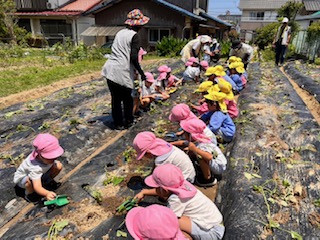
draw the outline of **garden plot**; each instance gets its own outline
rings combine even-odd
[[[229,167],[220,187],[221,201],[220,206],[224,217],[226,229],[225,239],[288,239],[292,238],[301,239],[317,239],[320,235],[319,225],[320,223],[319,200],[320,157],[318,149],[320,149],[319,126],[290,84],[280,71],[271,64],[252,64],[250,71],[250,80],[247,89],[240,95],[239,102],[241,110],[241,116],[236,120],[237,126],[236,140],[231,152],[229,160]]]
[[[229,161],[228,169],[220,183],[220,195],[217,203],[224,216],[226,229],[225,239],[270,239],[274,238],[285,239],[301,235],[306,239],[319,236],[319,202],[319,141],[319,127],[281,72],[267,65],[260,66],[253,63],[250,73],[248,88],[244,90],[239,99],[241,114],[237,121],[237,137],[224,151]],[[2,239],[45,239],[48,235],[62,238],[91,239],[121,239],[129,239],[123,224],[125,213],[115,213],[115,209],[126,199],[135,195],[144,185],[140,176],[146,175],[150,172],[151,162],[134,161],[135,154],[131,147],[133,138],[141,131],[154,131],[157,136],[163,137],[167,131],[174,131],[179,125],[169,123],[168,116],[172,107],[177,103],[184,103],[195,100],[198,96],[193,94],[195,87],[187,85],[173,94],[172,98],[166,102],[157,104],[132,128],[127,131],[112,131],[107,126],[110,120],[103,104],[100,110],[94,114],[83,114],[85,120],[78,128],[85,125],[88,129],[69,134],[69,128],[64,128],[61,137],[68,156],[62,159],[66,169],[63,175],[67,176],[84,158],[88,159],[84,165],[67,178],[63,178],[63,185],[58,189],[58,194],[68,194],[71,203],[63,208],[50,209],[40,206],[34,207],[24,215],[3,234]],[[88,100],[76,106],[73,114],[78,113],[79,109],[88,109],[88,104],[93,102]],[[24,145],[25,153],[30,153],[31,132]],[[181,73],[183,65],[172,61],[171,67]],[[157,199],[149,197],[141,205],[146,205],[157,202]],[[3,210],[1,215],[7,217],[2,225],[13,217],[6,214],[11,211]],[[69,136],[85,136],[83,142],[73,138],[69,141]],[[111,144],[96,151],[98,147],[110,139]],[[6,169],[15,170],[6,159],[5,163]],[[7,179],[7,188],[12,188],[11,179]],[[11,208],[18,212],[22,207]],[[20,139],[16,136],[13,146]],[[7,172],[7,178],[13,173]],[[14,197],[12,192],[8,200]],[[12,148],[7,145],[8,152]],[[101,98],[92,98],[97,101]],[[93,138],[94,132],[98,135]],[[15,146],[15,152],[19,154]]]
[[[0,132],[1,159],[0,160],[1,172],[0,177],[2,194],[0,198],[0,207],[2,217],[0,221],[0,226],[2,226],[18,212],[22,205],[26,205],[25,201],[15,200],[15,197],[12,180],[15,169],[20,163],[32,150],[31,145],[32,141],[37,134],[41,132],[50,132],[59,137],[61,145],[65,148],[65,153],[61,160],[64,166],[62,176],[74,169],[81,161],[92,154],[98,148],[118,134],[118,132],[112,130],[108,127],[111,123],[110,110],[110,98],[107,86],[105,80],[101,79],[97,79],[86,83],[73,86],[59,91],[44,98],[37,99],[29,102],[14,105],[1,111],[0,114],[1,121]],[[182,71],[183,67],[176,59],[168,60],[156,61],[146,66],[145,70],[156,72],[158,66],[165,63],[170,64],[177,73]],[[8,206],[10,211],[4,207],[10,202]]]
[[[296,62],[291,62],[284,66],[285,71],[299,86],[300,87],[308,92],[313,96],[314,96],[317,101],[320,102],[320,66],[308,64],[303,64],[299,61],[294,61]]]

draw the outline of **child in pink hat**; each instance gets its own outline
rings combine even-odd
[[[183,240],[187,239],[180,230],[179,225],[178,219],[172,210],[164,206],[154,204],[144,208],[142,207],[136,207],[131,210],[127,213],[126,220],[126,226],[131,236],[136,240],[142,240],[147,239],[154,240],[158,239],[169,240]]]
[[[60,146],[57,138],[52,135],[47,133],[37,135],[33,142],[34,149],[30,155],[22,162],[16,171],[14,175],[14,180],[13,180],[16,185],[15,187],[16,191],[25,191],[25,196],[24,196],[27,201],[36,203],[36,202],[40,201],[41,197],[44,197],[48,200],[52,200],[56,197],[56,193],[52,192],[61,185],[53,180],[59,173],[62,169],[62,164],[55,159],[59,158],[64,152],[64,149]]]
[[[177,167],[171,164],[167,164],[156,167],[151,176],[150,176],[145,179],[145,183],[150,187],[156,188],[158,195],[167,200],[168,206],[175,214],[177,217],[181,231],[191,235],[193,239],[222,239],[225,229],[222,223],[223,217],[216,205],[202,193],[198,190],[190,183],[184,179],[181,170]],[[140,201],[142,200],[146,194],[143,189],[140,193],[134,197]]]
[[[156,100],[157,99],[162,99],[162,94],[156,91],[156,81],[154,78],[153,74],[149,72],[147,72],[145,73],[146,79],[144,82],[143,81],[140,90],[140,101],[141,107],[142,109],[146,109],[149,107],[150,103]]]
[[[184,120],[180,122],[180,127],[185,131],[185,136],[188,141],[179,141],[172,143],[176,145],[181,145],[186,148],[184,150],[189,152],[189,154],[193,152],[194,159],[197,164],[200,168],[202,174],[197,175],[195,183],[200,186],[213,186],[216,182],[215,175],[220,175],[226,170],[227,160],[226,158],[218,146],[212,142],[205,132],[205,130],[207,127],[205,123],[199,119],[193,119],[189,120]]]
[[[156,166],[165,164],[170,163],[180,168],[183,173],[184,178],[190,182],[194,183],[195,174],[195,170],[191,161],[188,155],[186,154],[180,149],[167,142],[162,139],[158,138],[151,132],[145,131],[137,134],[133,141],[133,146],[137,153],[137,159],[140,160],[144,156],[149,158],[154,159],[155,165]]]
[[[168,90],[172,87],[175,87],[179,81],[180,79],[175,76],[171,74],[171,68],[166,65],[163,65],[158,68],[159,74],[158,81],[163,81],[162,85],[165,86],[165,89]]]
[[[197,83],[199,83],[200,70],[199,65],[199,60],[196,58],[192,57],[187,61],[193,64],[189,66],[188,65],[183,74],[182,83],[183,85],[185,82],[189,82],[193,81]]]

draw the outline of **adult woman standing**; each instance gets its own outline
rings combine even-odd
[[[206,35],[202,35],[198,37],[197,38],[190,41],[184,46],[180,53],[181,57],[181,60],[185,63],[192,57],[198,58],[201,52],[203,46],[212,42],[212,40],[210,36]]]
[[[143,80],[147,79],[138,61],[138,53],[141,46],[140,43],[140,38],[137,32],[150,20],[138,9],[134,9],[128,13],[125,23],[127,28],[120,30],[116,35],[112,47],[112,52],[109,58],[104,65],[102,70],[102,74],[107,80],[108,86],[111,94],[112,114],[115,129],[129,128],[134,122],[133,112],[133,100],[131,94],[132,90],[134,87],[134,70],[136,69],[141,76],[142,81]],[[122,108],[122,103],[123,105],[123,111]]]

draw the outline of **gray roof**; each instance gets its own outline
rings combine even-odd
[[[200,15],[201,16],[205,18],[210,19],[226,26],[231,26],[233,25],[220,19],[216,17],[214,17],[210,15],[206,14],[208,13],[201,12]]]
[[[309,11],[319,11],[320,9],[320,0],[304,0],[303,2],[306,10]]]
[[[239,7],[239,9],[244,10],[267,10],[278,9],[287,2],[289,1],[287,0],[240,0]],[[297,0],[296,2],[302,2],[301,0]]]

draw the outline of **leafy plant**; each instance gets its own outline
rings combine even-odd
[[[231,41],[223,41],[220,43],[221,49],[221,57],[228,57],[229,55],[229,54],[231,47]]]
[[[187,44],[188,40],[184,40],[179,38],[175,38],[172,36],[167,36],[169,37],[164,37],[160,40],[162,41],[157,42],[156,47],[157,54],[160,56],[166,56],[170,57],[179,56],[180,52],[185,45]]]
[[[122,154],[123,158],[124,156],[125,161],[129,163],[129,161],[130,163],[134,154],[135,156],[136,152],[133,147],[129,147],[131,146],[127,147],[126,149]]]
[[[274,37],[276,34],[277,30],[280,25],[280,23],[276,22],[275,23],[271,23],[262,27],[257,29],[256,31],[256,35],[254,41],[255,44],[258,45],[259,49],[263,50],[269,45],[273,42]]]
[[[68,220],[64,220],[58,221],[54,220],[52,224],[49,229],[47,237],[48,240],[53,240],[57,239],[57,235],[69,224],[69,222]]]
[[[125,177],[121,176],[118,176],[106,173],[107,177],[107,179],[102,182],[104,183],[102,184],[107,185],[112,183],[114,185],[112,186],[116,186],[118,185],[122,182],[124,181]]]

